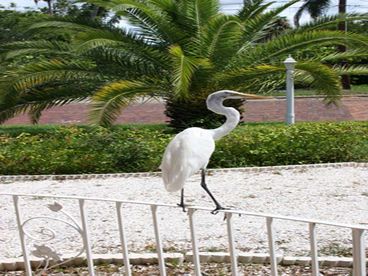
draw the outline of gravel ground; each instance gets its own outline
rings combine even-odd
[[[368,172],[366,168],[352,167],[303,168],[288,170],[276,170],[272,172],[241,172],[231,171],[227,172],[213,171],[207,178],[208,186],[223,205],[254,212],[261,212],[347,223],[368,225]],[[156,202],[175,204],[179,201],[180,193],[170,194],[165,191],[160,177],[146,177],[115,178],[88,180],[67,180],[59,181],[53,180],[0,183],[0,192],[82,196]],[[88,201],[86,205],[91,239],[94,253],[115,253],[120,252],[118,231],[114,204],[106,202],[96,202]],[[148,206],[123,204],[123,214],[130,251],[150,251],[155,249],[151,213]],[[190,235],[188,217],[180,208],[162,208],[158,210],[163,243],[166,251],[190,251]],[[247,216],[234,216],[235,241],[237,249],[246,252],[267,252],[267,239],[265,219]],[[298,256],[308,255],[308,225],[294,222],[275,220],[275,235],[278,254]],[[221,214],[215,215],[199,210],[196,214],[197,234],[200,248],[210,251],[226,251],[227,245],[226,224]],[[0,196],[0,259],[17,257],[21,254],[12,201],[9,196]],[[48,227],[54,230],[57,238],[53,244],[55,251],[65,254],[74,254],[81,246],[81,239],[76,230],[62,222],[42,219],[30,220],[26,230],[31,232],[42,227]],[[317,231],[320,253],[324,255],[351,255],[351,230],[325,226],[318,226]],[[50,211],[45,205],[53,204],[54,200],[35,197],[20,199],[20,205],[24,219],[36,216],[48,216],[67,219],[63,214]],[[211,201],[199,185],[200,175],[195,175],[186,184],[186,203],[212,207]],[[80,218],[76,200],[58,200],[64,211],[72,215],[78,222]],[[365,238],[368,244],[368,234]],[[36,242],[39,246],[43,242]]]
[[[202,265],[201,270],[203,276],[220,276],[231,275],[231,266],[227,264],[210,263]],[[239,265],[238,269],[239,275],[250,276],[267,276],[272,274],[269,266],[257,265]],[[280,276],[310,276],[312,272],[311,267],[289,266],[278,267],[278,272]],[[189,276],[194,275],[194,266],[190,263],[185,263],[179,266],[171,265],[167,265],[167,276]],[[71,267],[67,268],[60,268],[40,275],[58,276],[81,275],[86,276],[88,275],[88,271],[86,267],[78,267],[76,268]],[[159,269],[157,265],[132,265],[132,276],[154,276],[159,275]],[[124,275],[124,266],[109,265],[96,267],[96,276],[119,276]],[[328,276],[350,276],[352,272],[352,268],[321,268],[320,271],[321,275]],[[21,276],[26,275],[21,271],[16,272],[0,273],[0,276]]]

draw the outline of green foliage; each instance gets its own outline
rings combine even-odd
[[[294,17],[294,24],[299,27],[299,21],[303,12],[306,11],[308,12],[310,16],[314,19],[316,19],[323,14],[325,10],[329,7],[331,1],[329,0],[321,0],[317,1],[313,0],[304,0],[304,1],[303,5],[299,8]]]
[[[39,134],[26,132],[14,132],[10,135],[1,135],[0,142],[1,146],[0,155],[0,174],[58,174],[91,173],[128,172],[148,171],[157,170],[160,157],[169,135],[149,128],[132,128],[128,130],[123,128],[117,128],[109,130],[101,127],[59,127],[51,129],[41,130]]]
[[[48,16],[37,12],[32,11],[26,12],[19,12],[11,10],[0,10],[0,43],[8,43],[14,41],[21,40],[27,37],[25,34],[25,30],[31,25],[39,21],[44,20],[48,18]]]
[[[157,171],[165,148],[174,134],[169,133],[167,127],[162,126],[118,126],[109,129],[93,126],[84,126],[58,127],[54,126],[40,127],[4,127],[0,129],[0,174],[59,174],[104,173]],[[282,124],[259,124],[241,125],[235,131],[217,143],[216,150],[211,159],[209,168],[226,167],[259,166],[358,161],[368,161],[368,123],[301,123],[293,126],[286,126]]]
[[[290,126],[278,125],[270,126],[268,125],[264,126],[260,125],[256,127],[249,126],[239,127],[235,131],[218,143],[217,149],[212,158],[211,165],[217,167],[262,166],[299,164],[328,163],[355,161],[365,161],[368,157],[367,145],[368,123],[303,123]]]
[[[340,74],[368,73],[366,66],[355,68],[332,68],[331,59],[335,64],[347,56],[333,55],[338,45],[344,45],[351,50],[350,56],[360,56],[368,44],[368,37],[363,34],[352,34],[328,29],[342,20],[336,16],[310,23],[298,29],[291,29],[280,16],[284,10],[299,0],[290,0],[270,10],[271,3],[263,0],[248,1],[237,15],[227,15],[221,12],[219,0],[116,0],[112,1],[96,0],[85,0],[88,4],[106,11],[111,15],[124,18],[133,28],[126,29],[99,21],[57,19],[34,24],[30,29],[34,36],[49,32],[56,34],[67,32],[70,36],[69,46],[62,43],[47,43],[38,39],[29,43],[19,42],[2,46],[7,50],[4,56],[10,59],[28,53],[40,56],[54,54],[46,58],[48,66],[39,67],[39,60],[29,60],[26,65],[8,69],[0,80],[0,122],[23,112],[30,112],[35,123],[43,110],[64,103],[67,96],[71,101],[89,97],[94,101],[91,118],[97,123],[105,126],[113,123],[122,108],[142,95],[168,98],[168,114],[172,120],[172,126],[178,129],[194,125],[203,118],[184,117],[174,110],[184,100],[188,102],[199,101],[194,106],[187,105],[187,113],[201,116],[205,107],[205,98],[212,92],[225,89],[261,94],[266,94],[285,85],[285,68],[283,62],[290,53],[295,57],[300,65],[296,69],[295,79],[300,84],[314,87],[330,101],[337,101],[342,92],[338,80]],[[53,89],[60,91],[67,85],[70,92],[72,87],[81,87],[74,92],[77,96],[49,93]],[[322,52],[317,58],[313,50],[327,46],[332,51]],[[349,22],[363,16],[349,16]],[[208,126],[213,124],[212,120],[204,119]],[[81,62],[91,66],[80,66]],[[99,77],[91,79],[97,72]],[[329,60],[323,60],[328,54]],[[85,91],[81,97],[80,90]]]

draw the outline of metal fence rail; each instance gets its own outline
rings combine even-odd
[[[124,227],[124,216],[122,204],[129,204],[150,206],[151,210],[156,243],[156,249],[159,263],[160,275],[165,276],[166,272],[159,221],[157,212],[159,208],[178,208],[177,205],[146,202],[130,201],[125,201],[114,199],[68,196],[59,196],[39,194],[22,194],[0,193],[0,196],[11,196],[13,200],[19,234],[22,250],[26,275],[32,275],[30,259],[26,244],[26,237],[30,236],[25,230],[25,224],[35,218],[23,219],[21,210],[19,204],[19,199],[25,197],[70,199],[78,202],[80,215],[80,223],[64,212],[64,214],[70,218],[72,222],[66,222],[79,232],[83,239],[83,248],[78,255],[85,253],[88,265],[89,275],[95,275],[91,246],[88,228],[87,212],[85,206],[85,201],[95,201],[115,203],[115,207],[117,220],[117,225],[119,232],[126,275],[131,275],[131,269],[129,261],[129,254]],[[316,225],[327,225],[342,228],[346,228],[351,229],[352,233],[353,249],[353,276],[366,276],[366,263],[364,235],[368,228],[361,225],[345,224],[319,220],[313,220],[295,217],[284,216],[262,213],[248,212],[240,210],[222,210],[226,217],[227,231],[232,272],[234,276],[238,275],[237,257],[238,257],[235,246],[232,223],[232,215],[237,214],[264,218],[267,227],[268,245],[270,257],[271,275],[278,276],[275,245],[274,220],[282,220],[306,223],[309,227],[310,252],[311,254],[312,276],[319,276],[319,261],[317,246]],[[195,269],[195,275],[200,276],[201,274],[200,258],[196,233],[196,224],[195,213],[199,211],[211,211],[211,209],[198,206],[188,206],[189,225],[191,234],[193,257],[193,261]],[[50,210],[57,212],[61,210],[61,205],[55,203],[49,206]],[[40,254],[48,255],[42,249]],[[53,220],[63,221],[62,220],[53,218]]]

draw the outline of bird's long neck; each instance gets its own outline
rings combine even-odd
[[[208,107],[210,110],[218,114],[223,115],[226,117],[226,122],[221,126],[217,128],[212,130],[214,140],[222,139],[221,138],[229,133],[236,127],[240,120],[240,114],[235,108],[222,106],[222,102],[221,102]]]

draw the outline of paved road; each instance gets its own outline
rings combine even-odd
[[[326,106],[320,98],[308,98],[306,97],[296,98],[295,105],[296,121],[347,121],[351,120],[362,121],[368,121],[368,97],[359,97],[349,96],[342,99],[338,106]],[[284,121],[286,109],[286,104],[285,99],[274,99],[270,100],[253,100],[245,103],[244,121],[251,122],[279,122]],[[164,114],[164,104],[159,102],[148,102],[150,103],[135,104],[126,108],[118,119],[117,123],[161,123],[169,120]],[[88,123],[88,104],[84,103],[76,103],[61,107],[56,107],[44,112],[43,116],[41,117],[40,124],[84,124]],[[8,121],[6,124],[29,124],[28,116],[22,115]]]

